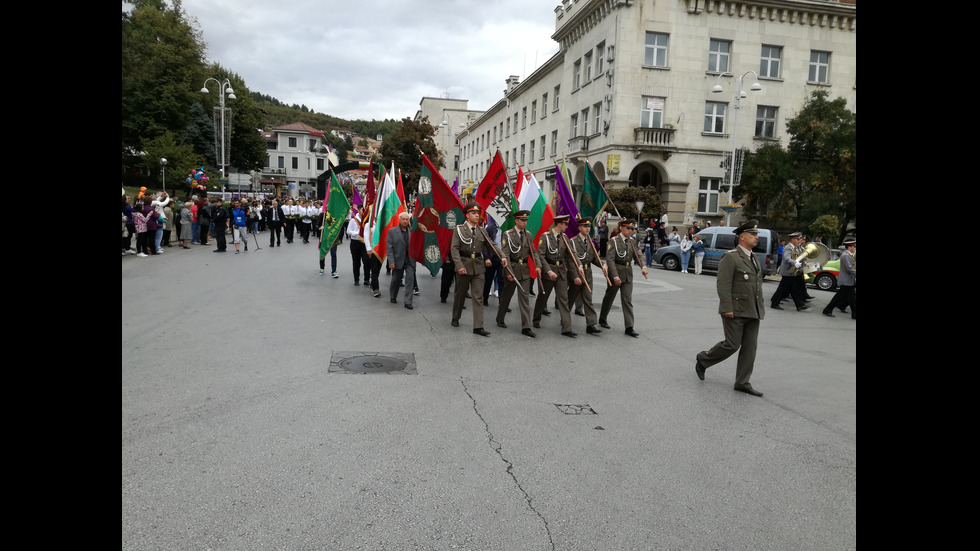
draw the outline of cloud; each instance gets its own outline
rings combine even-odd
[[[315,111],[346,119],[398,119],[415,116],[422,96],[467,99],[469,109],[485,110],[502,98],[506,78],[512,74],[524,78],[558,51],[558,45],[550,37],[554,31],[554,3],[520,0],[502,0],[492,3],[446,0],[357,0],[348,3],[337,0],[292,0],[285,2],[246,0],[183,0],[182,8],[202,33],[209,59],[240,75],[250,90],[274,97],[287,104],[305,105]]]

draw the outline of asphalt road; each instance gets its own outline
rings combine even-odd
[[[127,550],[771,550],[847,550],[856,548],[856,323],[844,314],[831,319],[818,313],[833,294],[814,289],[811,311],[766,311],[752,384],[766,395],[760,398],[733,391],[735,357],[709,369],[703,383],[694,374],[694,355],[722,339],[714,276],[652,270],[634,292],[637,339],[625,336],[619,301],[608,318],[613,328],[596,337],[585,334],[585,318],[572,316],[577,339],[562,337],[557,312],[544,319],[536,340],[522,336],[516,299],[505,330],[494,326],[497,299],[492,296],[484,318],[491,337],[473,335],[472,309],[464,310],[459,329],[450,327],[451,305],[439,303],[439,280],[420,267],[414,311],[389,303],[383,269],[381,299],[353,284],[348,242],[338,248],[340,279],[319,275],[315,243],[269,248],[265,232],[246,254],[212,254],[211,247],[171,248],[157,258],[122,257],[122,549]],[[408,359],[414,370],[359,375],[338,367],[345,358],[377,354]],[[594,280],[597,307],[606,283]],[[765,282],[767,298],[777,283]]]

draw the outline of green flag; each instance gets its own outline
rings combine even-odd
[[[583,187],[581,197],[578,203],[579,212],[582,217],[589,217],[594,220],[593,229],[598,228],[598,223],[594,221],[606,208],[608,200],[606,193],[603,187],[586,161]]]
[[[350,210],[350,204],[335,173],[331,170],[331,181],[323,207],[323,214],[324,218],[322,227],[320,245],[320,258],[324,258],[340,236],[343,224]]]

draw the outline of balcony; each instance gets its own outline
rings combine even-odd
[[[653,128],[639,127],[634,129],[634,157],[638,158],[642,152],[662,152],[666,160],[677,148],[673,144],[673,140],[675,129],[671,128]]]

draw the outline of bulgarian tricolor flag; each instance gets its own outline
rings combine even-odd
[[[533,242],[536,250],[542,234],[549,230],[552,226],[554,215],[540,188],[532,172],[529,177],[525,176],[525,180],[521,184],[518,199],[519,210],[530,210],[526,229],[534,238]]]
[[[398,194],[392,175],[394,167],[392,162],[392,171],[384,174],[384,179],[377,198],[377,213],[372,231],[371,240],[369,248],[378,259],[382,260],[387,253],[386,242],[388,230],[398,225],[398,217],[401,212],[406,212],[405,206]]]

